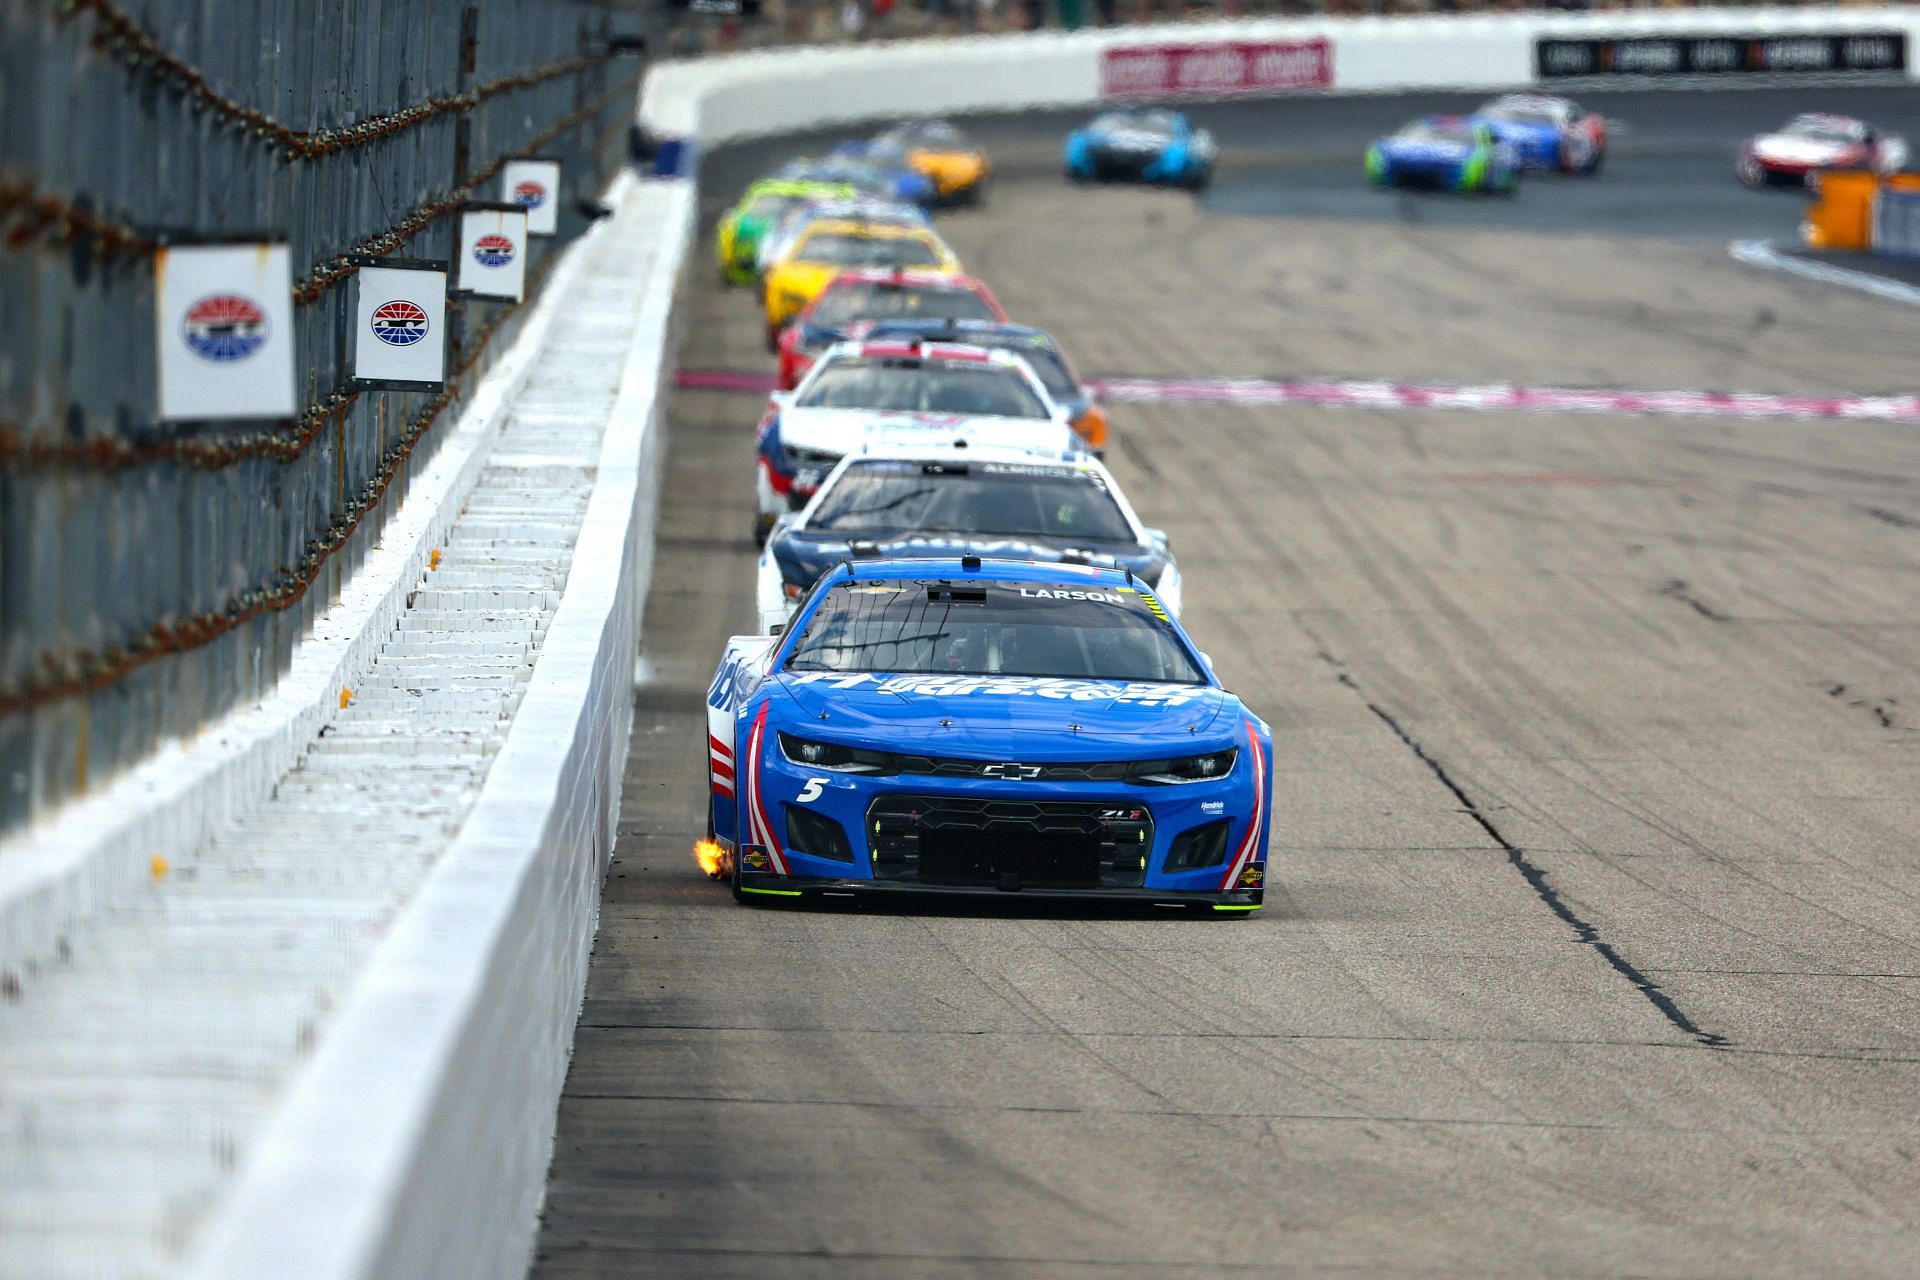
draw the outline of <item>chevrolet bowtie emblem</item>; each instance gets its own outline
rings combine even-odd
[[[1042,766],[1027,765],[1010,763],[983,765],[980,770],[981,775],[1009,780],[1025,780],[1039,777],[1043,770]]]

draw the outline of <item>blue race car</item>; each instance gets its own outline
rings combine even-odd
[[[1395,134],[1375,141],[1366,152],[1365,166],[1370,181],[1379,186],[1470,192],[1512,193],[1516,188],[1520,172],[1520,158],[1513,144],[1499,140],[1490,126],[1466,117],[1434,115],[1415,120]]]
[[[835,147],[824,159],[804,162],[808,180],[848,182],[885,199],[921,206],[931,205],[937,197],[937,187],[933,180],[913,169],[899,164],[878,162],[868,154],[868,143],[844,142]]]
[[[707,695],[711,838],[730,854],[733,893],[742,902],[909,892],[1008,893],[1188,905],[1209,913],[1246,913],[1262,905],[1270,824],[1271,737],[1266,725],[1225,689],[1150,588],[1126,570],[963,557],[957,560],[863,560],[840,564],[818,579],[780,636],[735,637],[728,645]]]
[[[1179,186],[1200,192],[1211,182],[1216,149],[1211,133],[1193,127],[1182,112],[1156,108],[1137,108],[1102,112],[1088,125],[1070,134],[1065,151],[1066,174],[1071,181],[1138,181]]]
[[[1606,119],[1565,98],[1551,95],[1517,93],[1500,96],[1483,104],[1469,119],[1488,125],[1498,140],[1513,144],[1523,170],[1555,170],[1589,176],[1598,173],[1604,160],[1608,132]]]

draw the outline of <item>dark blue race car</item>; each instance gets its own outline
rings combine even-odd
[[[965,558],[957,560],[859,561],[837,566],[814,584],[784,635],[732,639],[708,690],[711,835],[731,856],[733,890],[743,902],[912,891],[1107,897],[1241,914],[1262,905],[1270,822],[1271,736],[1265,724],[1219,684],[1204,659],[1150,589],[1125,570]]]
[[[1465,116],[1426,116],[1412,122],[1393,135],[1376,140],[1366,153],[1365,163],[1369,181],[1380,186],[1468,192],[1510,193],[1516,189],[1520,171],[1519,155],[1511,143],[1501,141],[1490,126]]]
[[[1196,191],[1204,189],[1212,178],[1216,148],[1210,132],[1193,127],[1183,113],[1158,107],[1107,111],[1068,137],[1065,154],[1066,175],[1072,181],[1135,181],[1181,186]]]

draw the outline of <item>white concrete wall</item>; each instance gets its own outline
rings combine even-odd
[[[1881,29],[1907,32],[1912,56],[1920,53],[1920,6],[1877,7],[1641,10],[1586,14],[1515,13],[1488,16],[1271,20],[905,42],[822,49],[765,51],[661,65],[650,77],[642,98],[641,121],[660,136],[697,139],[704,146],[775,133],[896,116],[1083,104],[1098,99],[1100,53],[1110,47],[1328,38],[1334,47],[1334,93],[1381,93],[1417,88],[1495,89],[1533,83],[1533,41],[1540,36],[1579,37],[1710,34],[1716,31],[1785,34]],[[1662,83],[1619,78],[1606,81],[1610,88]]]

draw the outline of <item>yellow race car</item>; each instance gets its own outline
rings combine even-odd
[[[987,156],[953,125],[940,119],[902,123],[878,135],[868,146],[866,158],[875,163],[896,164],[922,174],[934,183],[936,202],[943,204],[979,203],[984,199],[993,167]]]
[[[781,329],[810,303],[840,271],[850,268],[911,268],[956,275],[963,271],[957,257],[942,239],[929,228],[852,220],[823,220],[808,226],[767,270],[762,282],[768,348],[777,351]]]

